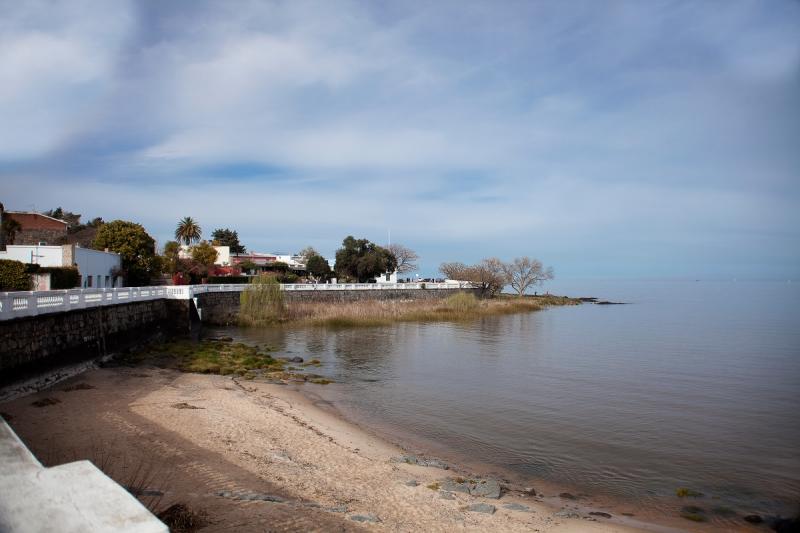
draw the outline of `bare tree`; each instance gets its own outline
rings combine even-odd
[[[440,266],[440,270],[447,278],[457,280],[470,282],[474,287],[480,289],[482,294],[486,296],[494,296],[503,290],[507,283],[507,279],[503,269],[503,264],[498,258],[488,258],[475,265],[469,266],[458,262],[448,263],[444,263]]]
[[[390,244],[385,247],[389,252],[395,256],[397,264],[396,269],[398,273],[406,273],[416,271],[418,267],[416,262],[419,258],[418,254],[414,251],[400,244]]]
[[[447,262],[441,264],[439,269],[447,279],[462,281],[470,281],[467,279],[468,273],[467,274],[468,267],[464,263],[456,262]]]
[[[308,246],[297,253],[298,256],[303,257],[304,261],[308,261],[311,257],[315,256],[320,255],[312,246]]]
[[[516,258],[510,263],[502,263],[502,270],[507,280],[507,283],[521,296],[525,293],[528,288],[532,286],[539,285],[545,281],[554,278],[554,273],[552,268],[545,269],[543,265],[539,260],[525,256]]]

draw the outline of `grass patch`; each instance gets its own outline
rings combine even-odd
[[[283,291],[275,276],[263,274],[253,278],[247,288],[241,292],[240,299],[239,324],[245,326],[260,326],[278,323],[285,320],[286,308]]]
[[[255,370],[270,371],[279,371],[283,370],[285,362],[274,358],[268,353],[261,352],[258,348],[239,343],[212,341],[193,342],[188,340],[180,340],[155,346],[129,357],[129,363],[149,362],[161,367],[172,368],[187,372],[212,374],[245,376]]]
[[[688,497],[702,497],[703,493],[694,490],[689,488],[684,487],[680,487],[676,489],[676,495],[681,498]]]
[[[440,489],[440,483],[438,482],[434,482],[428,485],[427,484],[427,488],[432,490],[437,491]]]
[[[459,292],[443,299],[421,300],[368,300],[352,302],[293,302],[287,306],[283,318],[284,322],[341,328],[384,326],[399,322],[440,322],[444,321],[457,322],[472,320],[486,316],[532,312],[556,305],[578,305],[581,300],[549,295],[545,296],[527,296],[521,297],[506,295],[482,300],[467,292]]]

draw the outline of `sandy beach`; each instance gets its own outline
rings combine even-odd
[[[568,518],[565,512],[519,490],[505,488],[501,499],[483,498],[457,492],[445,494],[428,486],[465,473],[396,462],[404,451],[355,427],[288,386],[242,381],[230,377],[181,373],[166,369],[118,367],[92,370],[58,384],[48,390],[0,404],[0,411],[43,463],[52,465],[87,457],[123,485],[136,487],[143,502],[158,511],[179,502],[203,517],[205,531],[362,531],[443,531],[462,530],[591,532],[638,531],[635,521],[624,524],[601,517]],[[497,508],[493,515],[470,510],[468,506],[484,503]]]

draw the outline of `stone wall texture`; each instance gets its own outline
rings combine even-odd
[[[28,374],[35,374],[42,370],[80,360],[85,360],[103,356],[145,343],[151,340],[164,337],[177,331],[189,331],[189,316],[185,307],[175,306],[175,300],[154,300],[64,312],[0,321],[0,382],[8,382]]]

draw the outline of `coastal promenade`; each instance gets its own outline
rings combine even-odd
[[[60,312],[97,307],[163,299],[178,300],[192,300],[203,294],[225,292],[240,292],[248,287],[248,284],[206,284],[198,285],[134,287],[99,289],[79,289],[40,291],[0,292],[0,321]],[[467,283],[337,283],[335,284],[282,284],[281,289],[288,292],[345,291],[390,291],[449,290],[469,288]]]

